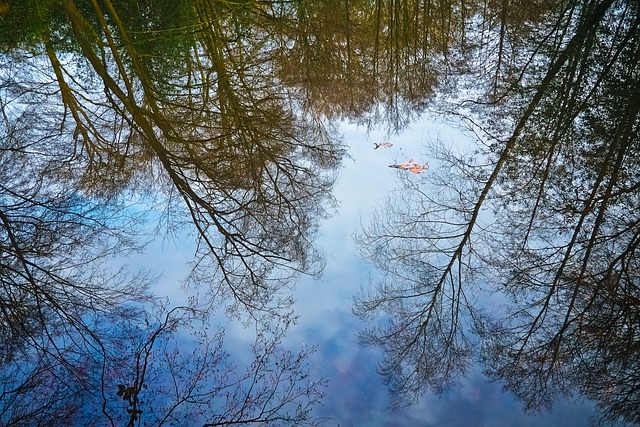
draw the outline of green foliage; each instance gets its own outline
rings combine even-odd
[[[53,28],[65,27],[63,12],[60,0],[21,0],[7,2],[8,8],[6,13],[0,16],[0,52],[9,52],[14,49],[18,49],[33,50],[42,40],[43,36],[50,33]]]

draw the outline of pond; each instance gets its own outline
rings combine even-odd
[[[635,276],[639,231],[640,6],[632,1],[529,2],[382,0],[275,1],[163,0],[133,2],[116,0],[0,0],[0,318],[0,425],[136,425],[527,426],[640,425],[640,287]]]
[[[503,391],[501,383],[494,383],[481,373],[482,365],[472,365],[468,372],[440,395],[426,387],[419,400],[409,406],[391,409],[388,387],[376,370],[383,357],[378,349],[361,346],[356,334],[367,327],[367,323],[359,320],[352,313],[353,299],[362,288],[384,276],[362,257],[352,237],[385,200],[406,197],[402,178],[424,183],[426,177],[396,171],[387,166],[412,158],[430,160],[430,173],[437,173],[439,165],[425,146],[426,141],[441,140],[453,148],[463,149],[470,145],[469,136],[449,124],[425,115],[411,124],[405,131],[391,137],[382,132],[346,125],[341,128],[351,156],[344,164],[333,192],[340,202],[337,214],[324,223],[317,243],[327,251],[328,259],[324,273],[319,281],[302,281],[297,288],[297,308],[301,316],[296,326],[290,333],[292,342],[298,345],[306,341],[318,344],[318,353],[313,356],[314,369],[330,380],[323,406],[316,413],[331,419],[326,425],[355,426],[508,426],[512,425],[543,426],[584,426],[595,413],[590,402],[569,397],[559,398],[550,411],[524,412],[522,403],[510,393]],[[394,145],[386,151],[374,150],[374,141],[392,140]]]

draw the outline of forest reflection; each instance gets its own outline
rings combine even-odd
[[[469,10],[471,26],[460,37],[460,48],[448,55],[467,58],[457,84],[471,85],[442,107],[465,119],[479,140],[478,150],[468,155],[456,155],[444,145],[433,144],[433,154],[442,163],[438,173],[430,174],[430,182],[406,178],[401,197],[391,197],[358,236],[363,255],[388,274],[386,279],[365,289],[356,301],[355,312],[365,318],[381,318],[379,325],[361,333],[362,343],[382,347],[386,355],[379,368],[392,390],[395,405],[410,404],[428,390],[444,391],[467,373],[475,360],[482,362],[485,372],[515,394],[529,411],[550,408],[557,397],[578,392],[596,401],[600,423],[618,422],[639,423],[640,289],[638,279],[638,158],[640,91],[638,23],[640,19],[638,2],[609,1],[537,3],[485,2],[482,10]],[[490,308],[475,303],[492,297]]]
[[[532,410],[550,406],[558,395],[577,390],[598,403],[603,423],[614,419],[640,424],[640,317],[640,293],[636,276],[638,235],[639,38],[640,6],[635,1],[579,0],[565,2],[345,0],[280,2],[222,1],[29,0],[0,2],[0,97],[2,116],[0,147],[0,336],[0,425],[43,425],[55,418],[60,425],[226,425],[230,424],[301,425],[319,423],[311,409],[322,400],[323,381],[310,377],[306,359],[312,348],[293,352],[279,345],[293,319],[290,290],[299,274],[320,274],[324,261],[311,242],[333,200],[330,194],[344,151],[332,127],[332,118],[400,129],[427,107],[458,117],[476,133],[479,150],[463,157],[434,144],[441,166],[418,178],[405,176],[402,199],[390,198],[358,236],[363,255],[388,274],[386,280],[365,289],[354,305],[355,312],[379,325],[361,333],[363,343],[382,347],[386,355],[380,367],[398,405],[410,404],[427,390],[445,391],[478,361]],[[201,292],[189,307],[166,307],[154,293],[151,275],[109,269],[109,259],[138,251],[155,232],[171,234],[178,228],[193,233],[198,243],[188,286]],[[256,325],[253,363],[245,371],[234,366],[223,349],[223,331],[208,332],[201,325],[219,307]],[[488,295],[504,302],[497,313],[475,303]],[[193,338],[190,345],[176,345],[189,330]]]
[[[309,411],[322,395],[322,380],[307,378],[306,358],[311,347],[293,353],[279,344],[292,319],[290,289],[299,274],[319,274],[323,261],[310,242],[331,201],[330,191],[344,151],[323,118],[300,108],[301,101],[280,85],[274,72],[277,51],[270,43],[276,11],[255,3],[63,1],[10,3],[2,21],[2,187],[0,217],[2,224],[2,383],[0,409],[1,425],[48,425],[54,418],[59,425],[220,425],[253,423],[295,425],[311,423]],[[196,236],[197,250],[188,284],[203,296],[187,307],[168,307],[154,293],[151,275],[114,273],[108,269],[109,258],[138,250],[156,233],[176,233],[178,229]],[[207,317],[226,304],[230,315],[247,317],[256,323],[254,361],[244,371],[234,365],[222,347],[222,331],[206,333]],[[191,330],[191,344],[182,342]]]

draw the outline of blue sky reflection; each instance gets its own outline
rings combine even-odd
[[[328,419],[325,425],[345,427],[351,426],[392,427],[422,426],[429,427],[452,426],[488,427],[515,426],[546,427],[560,426],[567,427],[587,425],[592,412],[589,402],[558,401],[550,413],[525,414],[512,396],[502,392],[499,384],[491,383],[479,372],[474,372],[457,387],[440,396],[429,392],[414,406],[393,411],[389,409],[389,396],[386,386],[375,370],[381,355],[377,349],[363,348],[358,344],[356,333],[365,325],[351,313],[352,298],[358,290],[378,275],[374,268],[358,257],[353,237],[360,225],[399,183],[398,173],[410,173],[388,168],[389,164],[415,159],[418,164],[429,160],[431,172],[439,166],[430,157],[423,143],[438,139],[462,150],[468,141],[461,132],[424,116],[401,134],[388,136],[382,131],[368,131],[362,127],[346,124],[340,128],[350,155],[345,161],[334,190],[339,206],[333,216],[322,223],[316,243],[326,254],[326,267],[321,278],[302,277],[297,285],[295,295],[295,309],[299,317],[296,325],[291,328],[284,341],[286,347],[295,352],[301,345],[317,345],[317,352],[310,358],[311,374],[329,381],[323,406],[316,409],[315,414]],[[188,295],[180,285],[189,272],[188,264],[196,250],[186,237],[178,235],[173,239],[153,241],[146,253],[129,259],[132,264],[143,265],[150,270],[163,274],[156,289],[158,295],[167,295],[171,306],[184,304]],[[254,329],[228,319],[221,313],[213,322],[225,328],[225,347],[234,362],[242,367],[251,361],[249,349],[255,333]],[[393,147],[374,150],[374,143],[392,141]],[[411,179],[422,179],[424,175],[411,175]]]
[[[315,281],[304,277],[297,286],[296,309],[300,316],[298,323],[289,334],[285,343],[292,348],[303,343],[318,345],[318,352],[312,357],[312,372],[329,380],[324,406],[316,411],[318,415],[330,418],[326,425],[335,426],[529,426],[585,426],[592,412],[589,403],[571,402],[558,402],[551,413],[525,414],[513,397],[502,392],[499,384],[489,383],[481,373],[477,372],[464,379],[458,388],[439,396],[429,392],[415,406],[394,411],[388,410],[389,398],[387,388],[375,370],[381,354],[375,349],[363,348],[358,345],[356,334],[364,325],[350,312],[351,299],[360,287],[376,276],[376,271],[357,256],[352,237],[361,223],[398,183],[398,169],[388,168],[389,164],[415,159],[419,163],[429,160],[432,171],[438,165],[430,159],[424,145],[425,141],[439,139],[461,150],[467,141],[463,133],[424,116],[405,132],[389,137],[380,131],[371,131],[352,125],[345,125],[341,128],[351,159],[346,160],[335,188],[335,195],[340,204],[337,213],[323,224],[317,243],[326,253],[327,263],[322,279]],[[374,149],[374,143],[391,141],[394,147]],[[421,179],[423,175],[415,175],[410,179]]]

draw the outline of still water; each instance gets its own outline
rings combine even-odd
[[[640,244],[640,10],[637,1],[605,0],[562,2],[424,1],[240,1],[0,0],[0,425],[218,426],[223,425],[437,426],[583,426],[592,422],[640,424],[640,299],[638,251]]]
[[[414,158],[431,162],[429,171],[437,172],[438,162],[432,158],[424,142],[439,139],[460,150],[468,149],[471,137],[459,129],[426,114],[399,134],[390,136],[381,131],[368,131],[364,128],[351,125],[341,127],[351,158],[345,161],[334,191],[340,203],[335,216],[324,222],[317,243],[327,251],[328,259],[324,274],[319,281],[302,281],[297,289],[297,308],[301,316],[299,323],[290,333],[291,343],[314,342],[319,346],[318,353],[313,356],[314,370],[330,380],[324,405],[317,410],[318,415],[329,417],[327,425],[358,426],[585,426],[593,414],[591,404],[578,399],[559,399],[551,411],[524,413],[522,404],[511,395],[502,391],[500,384],[490,382],[481,372],[477,365],[452,388],[439,395],[427,390],[424,396],[412,406],[391,410],[388,389],[376,371],[382,355],[375,349],[360,346],[356,334],[367,325],[352,314],[351,305],[358,290],[375,280],[380,273],[359,256],[352,238],[362,224],[387,197],[402,197],[400,178],[408,176],[387,166]],[[393,146],[386,151],[374,150],[374,142],[393,141]],[[424,180],[423,175],[407,177],[416,180]]]
[[[423,175],[412,176],[388,167],[414,158],[429,161],[431,173],[438,173],[439,161],[430,157],[427,141],[441,140],[457,151],[468,151],[473,142],[465,131],[430,114],[424,114],[404,131],[390,136],[387,132],[347,123],[340,124],[340,133],[348,147],[348,157],[342,165],[334,190],[338,203],[330,218],[323,220],[315,242],[327,255],[326,265],[320,278],[305,277],[297,282],[295,290],[295,310],[299,316],[295,326],[291,327],[284,341],[288,347],[294,349],[306,344],[317,346],[317,352],[310,356],[311,374],[328,380],[322,405],[314,409],[312,414],[331,426],[586,426],[594,415],[592,403],[579,396],[558,398],[551,410],[525,412],[521,403],[498,382],[492,382],[481,372],[482,367],[477,363],[450,389],[437,394],[429,390],[413,405],[391,409],[389,390],[377,370],[383,354],[378,349],[362,346],[356,334],[368,325],[352,313],[353,300],[359,291],[380,277],[381,273],[360,255],[354,237],[362,225],[387,198],[402,197],[402,179],[425,180]],[[185,293],[175,291],[175,286],[188,272],[187,265],[194,249],[188,237],[183,236],[169,242],[157,243],[136,262],[164,274],[158,286],[174,304],[185,301]],[[226,348],[238,362],[249,363],[246,354],[253,339],[254,330],[219,316],[211,323],[224,325],[227,331]],[[383,141],[392,141],[393,146],[384,151],[374,150],[375,144]]]

